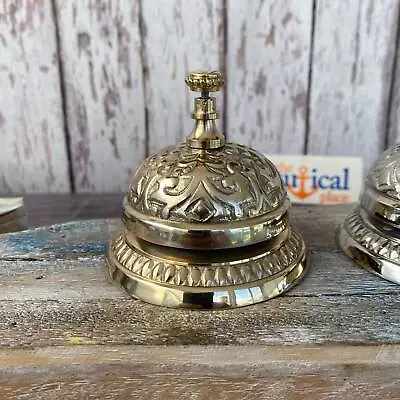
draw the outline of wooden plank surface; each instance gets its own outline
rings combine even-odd
[[[316,0],[316,22],[314,32],[314,46],[312,62],[312,74],[310,112],[310,127],[307,151],[313,154],[362,155],[366,170],[384,148],[388,113],[388,104],[399,15],[399,1],[377,1],[349,0],[336,2]]]
[[[92,399],[204,399],[243,400],[258,399],[324,400],[337,398],[342,400],[365,399],[399,399],[400,385],[398,379],[398,370],[400,363],[398,346],[337,346],[329,348],[318,346],[302,348],[295,346],[156,346],[121,346],[71,345],[67,347],[47,348],[28,350],[0,350],[0,399],[80,399],[85,398]],[[70,342],[78,345],[80,339],[70,335]]]
[[[31,228],[76,220],[102,218],[120,218],[122,210],[122,201],[124,194],[120,193],[111,193],[109,194],[29,194],[24,196],[24,201],[25,207],[28,217],[28,226]]]
[[[95,1],[74,2],[61,0],[56,0],[62,63],[66,99],[68,127],[71,144],[71,153],[75,187],[76,192],[111,192],[126,190],[133,172],[145,157],[146,135],[143,80],[141,58],[141,44],[139,32],[139,0],[127,2]]]
[[[59,70],[55,28],[52,13],[52,5],[50,0],[30,1],[17,1],[11,0],[0,3],[0,130],[1,136],[0,159],[0,193],[33,192],[66,192],[70,189],[61,95]]]
[[[148,147],[151,154],[156,152],[162,148],[181,141],[192,131],[194,123],[190,117],[193,107],[193,100],[196,94],[191,92],[186,88],[184,80],[185,75],[194,70],[220,70],[223,66],[222,61],[223,29],[222,0],[147,0],[142,2],[143,27],[142,32],[143,37],[146,97],[146,106],[148,114]],[[216,95],[221,112],[223,93]]]
[[[227,2],[228,28],[227,79],[228,83],[227,96],[227,132],[230,139],[253,147],[258,150],[268,153],[293,153],[302,154],[304,149],[308,92],[308,75],[310,46],[312,23],[312,0],[305,0],[301,2],[281,0],[272,2],[231,0]]]
[[[1,268],[0,317],[1,347],[15,347],[61,345],[67,344],[66,332],[73,332],[98,344],[143,344],[147,345],[172,344],[198,345],[285,344],[339,343],[348,344],[400,344],[399,295],[400,287],[378,278],[357,267],[337,249],[334,239],[334,228],[350,209],[342,206],[329,208],[331,217],[327,217],[327,207],[295,207],[293,218],[303,233],[310,249],[312,264],[308,276],[301,284],[285,295],[262,304],[233,311],[213,312],[179,311],[151,306],[129,298],[118,288],[109,285],[105,279],[103,256],[107,239],[120,223],[117,219],[74,222],[26,232],[3,235],[0,239]]]
[[[106,243],[112,232],[122,224],[118,219],[79,221],[0,236],[0,399],[72,399],[91,398],[124,399],[128,397],[156,399],[182,398],[237,399],[270,398],[311,399],[400,398],[398,371],[400,363],[400,287],[385,281],[356,266],[337,249],[335,242],[335,228],[353,206],[294,206],[293,219],[297,228],[303,233],[310,250],[311,264],[309,272],[302,283],[286,294],[265,303],[231,311],[205,312],[169,309],[151,306],[130,298],[121,289],[106,282],[104,267],[104,254]],[[93,214],[105,204],[110,211],[113,204],[119,204],[121,195],[103,196],[65,196],[74,206],[69,210],[82,216],[90,209]],[[28,213],[36,202],[46,204],[38,195],[27,201]],[[59,212],[59,218],[69,214],[66,208]],[[57,208],[49,209],[49,213],[57,213]]]

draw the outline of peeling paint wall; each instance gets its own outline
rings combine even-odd
[[[379,153],[399,138],[400,92],[399,10],[400,0],[345,0],[334,2],[322,0],[278,0],[270,2],[261,0],[135,0],[128,2],[105,0],[4,0],[0,7],[0,194],[31,192],[117,192],[125,190],[136,168],[146,156],[183,139],[191,129],[190,113],[194,96],[184,87],[184,74],[195,69],[219,69],[225,74],[226,86],[218,96],[219,110],[223,113],[220,125],[229,140],[237,141],[268,153],[361,155],[367,169]]]

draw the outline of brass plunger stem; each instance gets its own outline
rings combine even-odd
[[[201,97],[195,98],[194,105],[194,110],[191,117],[196,120],[194,128],[186,141],[189,147],[199,149],[216,149],[222,147],[225,143],[225,138],[219,131],[214,120],[218,119],[218,114],[216,111],[216,101],[215,97],[210,97],[208,92],[219,90],[223,83],[222,75],[218,72],[213,72],[209,73],[203,72],[189,74],[185,81],[191,90],[201,92]]]

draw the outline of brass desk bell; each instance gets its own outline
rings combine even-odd
[[[227,143],[214,122],[218,118],[214,97],[209,97],[209,92],[218,91],[224,83],[220,72],[196,72],[186,78],[186,85],[193,91],[201,92],[201,96],[195,99],[192,117],[195,121],[194,128],[185,143],[170,147],[146,159],[136,173],[123,203],[123,228],[114,237],[108,249],[108,269],[111,279],[123,286],[130,295],[150,303],[169,307],[206,308],[233,308],[265,301],[286,291],[302,278],[306,269],[306,249],[302,237],[290,228],[290,204],[280,176],[274,165],[261,154],[243,145]]]
[[[365,182],[359,205],[346,219],[339,229],[338,240],[340,246],[346,254],[363,267],[387,280],[400,284],[400,144],[396,144],[381,155],[370,171]]]

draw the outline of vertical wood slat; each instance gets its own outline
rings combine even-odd
[[[279,0],[271,2],[265,1],[228,0],[228,52],[227,57],[228,107],[228,135],[234,141],[248,145],[266,153],[303,153],[306,130],[306,117],[308,93],[308,75],[312,17],[312,1]]]
[[[0,154],[0,193],[43,192],[68,192],[70,188],[66,147],[64,135],[64,126],[60,90],[60,81],[55,28],[50,0],[34,0],[18,1],[11,0],[0,2],[0,135],[1,139]]]
[[[139,31],[139,1],[124,3],[104,0],[79,2],[55,0],[57,4],[73,168],[77,191],[118,191],[126,189],[132,172],[146,155],[145,109],[147,105],[149,120],[149,150],[154,152],[185,137],[192,125],[189,115],[194,97],[184,86],[183,75],[194,69],[222,69],[224,64],[222,50],[224,39],[222,1],[178,0],[168,1],[142,0],[144,58],[147,75],[142,77],[141,42]],[[389,122],[389,144],[397,141],[400,135],[398,124],[400,112],[400,61],[398,61],[390,118],[387,122],[388,101],[400,0],[380,2],[362,0],[337,2],[316,0],[316,22],[310,105],[310,128],[307,151],[316,154],[361,154],[367,167],[384,147],[386,126]],[[312,12],[312,2],[278,1],[274,2],[227,0],[227,110],[229,139],[244,143],[266,152],[301,153],[304,145]],[[0,192],[69,191],[69,185],[55,33],[50,0],[10,1],[0,4],[0,131],[3,141],[0,153]]]
[[[391,145],[400,142],[400,14],[398,20],[397,35],[396,50],[394,66],[392,88],[391,95],[391,104],[389,104],[390,110],[388,132],[388,144]]]
[[[186,74],[194,70],[213,70],[221,68],[221,51],[223,40],[222,0],[142,0],[143,30],[143,37],[145,53],[146,81],[146,105],[148,112],[149,152],[153,153],[168,145],[174,144],[183,140],[190,132],[193,127],[193,121],[189,118],[193,107],[193,100],[196,94],[192,93],[185,87],[184,78]],[[222,102],[223,92],[216,95],[220,105]]]
[[[312,77],[310,111],[310,128],[308,144],[308,152],[314,154],[359,155],[363,157],[365,169],[369,168],[371,164],[384,147],[387,122],[387,112],[393,62],[398,16],[399,1],[351,0],[337,2],[317,0],[316,7],[316,23],[314,35],[314,48],[312,64]]]
[[[133,172],[145,157],[146,140],[144,106],[144,97],[141,58],[141,45],[139,31],[139,0],[122,2],[105,0],[71,1],[55,0],[57,5],[57,15],[60,33],[60,42],[65,84],[68,128],[70,133],[71,153],[76,192],[113,192],[126,190]]]

